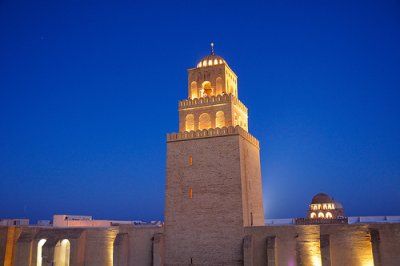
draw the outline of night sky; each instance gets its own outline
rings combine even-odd
[[[304,217],[312,195],[325,191],[343,204],[347,215],[400,215],[400,1],[239,1],[159,1],[37,1],[1,0],[0,5],[0,217],[27,217],[33,220],[50,219],[53,214],[71,214],[92,215],[96,218],[163,220],[166,156],[166,133],[178,131],[177,101],[187,98],[187,71],[209,52],[209,43],[214,40],[216,52],[225,59],[238,76],[239,98],[249,109],[249,131],[260,140],[266,218]]]

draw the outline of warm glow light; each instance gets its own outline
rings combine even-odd
[[[218,111],[216,114],[216,121],[215,125],[217,128],[221,128],[225,126],[225,119],[224,112],[222,111]]]
[[[318,213],[318,218],[324,218],[324,214],[321,212]]]
[[[332,214],[329,212],[326,213],[326,218],[332,218]]]
[[[194,115],[192,114],[188,114],[185,119],[185,130],[188,131],[193,131],[194,129]]]
[[[38,242],[37,253],[37,266],[42,266],[42,250],[43,246],[47,240],[46,239],[42,239]]]
[[[64,239],[60,241],[58,241],[54,250],[54,265],[57,266],[69,266],[70,262],[70,242],[68,239]]]
[[[316,214],[317,213],[313,212],[310,214],[310,218],[316,218]]]

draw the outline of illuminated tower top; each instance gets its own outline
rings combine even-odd
[[[237,76],[231,69],[223,58],[215,54],[213,42],[211,45],[211,50],[210,54],[204,57],[197,63],[196,67],[188,69],[188,99],[179,102],[179,132],[201,130],[213,128],[220,128],[232,126],[239,126],[248,131],[248,111],[244,104],[239,101],[238,96]]]
[[[238,98],[237,87],[237,76],[230,68],[225,60],[220,56],[215,54],[214,49],[214,44],[211,42],[211,53],[200,60],[195,68],[188,69],[188,94],[190,99],[200,98],[209,96],[213,96],[225,94],[231,94]]]

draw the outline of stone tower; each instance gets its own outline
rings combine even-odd
[[[203,58],[196,67],[188,70],[188,99],[179,102],[179,133],[167,134],[167,160],[165,226],[165,265],[185,265],[189,264],[204,265],[239,265],[243,263],[242,249],[245,226],[264,226],[264,218],[259,148],[259,142],[248,133],[248,119],[247,108],[238,99],[237,77],[224,59],[215,54],[212,45],[211,54]]]

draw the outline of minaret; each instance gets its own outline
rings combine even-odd
[[[196,67],[188,70],[188,99],[193,101],[181,101],[179,107],[180,132],[205,129],[228,126],[234,126],[238,125],[247,131],[248,127],[248,120],[247,109],[238,99],[237,80],[237,76],[230,68],[224,59],[214,53],[214,46],[212,43],[211,48],[211,53],[200,61]],[[197,116],[188,105],[195,102],[204,101],[211,101],[220,100],[222,97],[231,99],[230,104],[226,104],[221,108],[216,108],[215,104],[203,104],[202,108],[197,108],[197,112],[206,111],[203,116]],[[207,105],[207,110],[203,107],[206,105]],[[212,110],[219,110],[219,113]]]
[[[198,264],[207,265],[239,265],[243,264],[242,247],[245,226],[264,226],[264,218],[259,148],[259,142],[248,133],[248,121],[247,108],[238,99],[237,77],[223,58],[215,54],[213,44],[210,54],[199,61],[196,67],[188,70],[188,99],[179,102],[179,133],[167,134],[166,206],[165,213],[165,265],[176,265]]]

